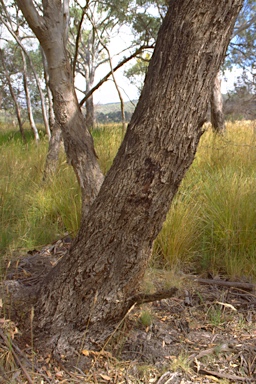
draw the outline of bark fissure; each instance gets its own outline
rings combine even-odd
[[[87,218],[83,217],[79,233],[70,251],[51,272],[42,286],[35,312],[36,326],[35,332],[40,339],[47,333],[46,341],[59,355],[72,346],[79,349],[82,339],[86,348],[100,346],[115,328],[127,311],[127,300],[139,294],[140,282],[150,256],[152,244],[160,230],[174,196],[188,168],[192,163],[202,132],[202,127],[213,82],[224,56],[238,11],[242,4],[242,0],[231,0],[227,2],[220,0],[209,0],[208,3],[188,0],[171,0],[169,10],[159,32],[155,50],[150,64],[141,96],[116,157],[88,213]],[[64,134],[74,136],[70,125],[67,133],[64,129]],[[77,150],[79,155],[85,149],[82,144]],[[58,292],[57,297],[50,298],[52,292]]]

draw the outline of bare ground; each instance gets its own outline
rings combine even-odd
[[[125,383],[129,384],[142,383],[166,384],[177,383],[256,383],[256,299],[255,286],[246,282],[232,282],[227,286],[221,284],[225,279],[215,279],[204,281],[195,276],[179,275],[163,270],[150,270],[146,274],[144,288],[146,293],[177,285],[178,291],[174,297],[133,308],[127,315],[116,331],[108,341],[101,352],[83,350],[77,357],[77,366],[67,370],[64,363],[54,361],[50,355],[43,356],[34,351],[31,343],[25,343],[19,332],[19,323],[9,320],[8,309],[0,303],[0,383],[52,383]],[[33,251],[21,259],[12,263],[7,269],[5,280],[29,286],[39,281],[68,249],[71,241],[67,238],[39,251]],[[86,370],[79,370],[79,360],[85,358],[90,362]],[[33,339],[32,325],[33,321],[33,313],[27,313],[31,321],[31,339]]]

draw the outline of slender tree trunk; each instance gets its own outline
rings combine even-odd
[[[62,135],[61,128],[55,118],[53,107],[52,94],[49,85],[49,77],[48,64],[44,53],[41,47],[42,60],[43,58],[44,75],[47,92],[48,100],[48,105],[49,123],[51,134],[49,137],[49,143],[44,170],[43,181],[47,181],[47,179],[55,174],[57,168],[62,139]]]
[[[63,138],[68,161],[73,167],[80,185],[82,194],[82,216],[86,216],[90,206],[97,195],[103,180],[103,175],[99,166],[93,144],[93,139],[88,129],[85,125],[85,121],[78,102],[74,86],[74,81],[66,47],[67,31],[66,25],[68,20],[67,9],[68,2],[65,0],[64,9],[62,2],[50,1],[43,3],[44,18],[39,15],[32,1],[28,0],[16,0],[16,2],[23,13],[31,28],[34,32],[39,40],[45,54],[47,61],[49,73],[49,83],[53,98],[55,118],[62,131]]]
[[[94,104],[93,95],[86,100],[86,126],[91,130],[93,130],[95,125],[94,112]]]
[[[13,100],[14,104],[15,111],[18,124],[20,133],[23,141],[25,143],[27,142],[23,126],[21,115],[21,110],[19,104],[12,86],[12,83],[10,78],[8,74],[7,76],[7,80],[11,96]]]
[[[223,100],[221,90],[221,77],[219,71],[215,79],[212,91],[210,103],[211,103],[211,121],[213,130],[217,133],[223,133],[225,130],[225,119],[223,109]]]
[[[88,94],[91,90],[92,89],[95,77],[94,60],[94,50],[93,48],[95,39],[95,35],[93,32],[93,34],[88,40],[87,47],[87,51],[85,56],[86,58],[86,63],[85,67],[86,67],[85,71],[86,75],[86,94]],[[94,101],[93,94],[86,100],[86,123],[87,127],[91,130],[93,130],[95,125]],[[91,56],[92,53],[92,58]]]
[[[2,56],[2,51],[1,53],[1,60],[3,68],[4,68],[6,79],[11,96],[14,104],[15,112],[18,124],[19,129],[23,142],[26,143],[27,141],[26,139],[21,116],[21,110],[17,99],[12,85],[12,81],[8,71],[5,66],[4,60]]]
[[[210,0],[206,2],[186,0],[171,0],[168,12],[160,29],[155,50],[150,64],[141,96],[120,149],[90,210],[87,220],[83,219],[79,234],[69,254],[62,259],[46,278],[42,285],[35,311],[35,334],[38,341],[44,340],[44,348],[50,347],[58,355],[72,353],[72,348],[96,348],[101,346],[136,299],[141,279],[145,271],[153,241],[160,230],[174,196],[188,168],[192,163],[202,131],[213,82],[223,60],[237,15],[242,5],[242,0]]]
[[[44,170],[43,181],[46,181],[52,176],[56,173],[56,169],[57,169],[60,151],[60,149],[62,141],[62,134],[61,129],[56,120],[52,128],[51,140],[50,138],[49,144]]]
[[[5,12],[5,16],[6,16],[9,22],[8,24],[5,19],[0,15],[1,20],[2,22],[6,27],[22,50],[23,54],[25,54],[28,60],[31,69],[34,75],[35,80],[36,82],[40,97],[41,103],[42,115],[47,135],[50,137],[50,132],[47,117],[46,109],[45,104],[45,100],[43,92],[41,88],[40,80],[33,65],[32,61],[19,36],[16,30],[14,30],[12,21],[7,10],[5,5],[3,1],[1,0],[1,3],[3,8]],[[17,24],[16,22],[15,27],[16,29]]]
[[[44,71],[44,77],[46,89],[47,96],[48,102],[48,118],[49,132],[48,137],[50,142],[51,136],[51,132],[52,132],[55,121],[55,119],[53,107],[52,94],[49,85],[49,74],[47,61],[43,50],[41,46],[40,47]]]
[[[23,81],[26,98],[26,102],[27,106],[28,117],[32,131],[33,131],[35,140],[37,143],[40,139],[39,134],[35,123],[33,115],[31,102],[30,93],[28,85],[27,76],[27,67],[26,58],[24,52],[21,50],[22,59],[23,63]]]

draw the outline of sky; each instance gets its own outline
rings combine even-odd
[[[115,87],[113,82],[110,78],[106,83],[101,86],[99,90],[94,93],[94,100],[95,104],[104,104],[116,102],[120,101]],[[130,84],[129,80],[125,77],[121,69],[115,73],[116,79],[121,91],[122,95],[124,101],[135,100],[139,98],[138,89],[134,85]],[[222,93],[224,94],[233,89],[234,87],[234,83],[241,72],[239,69],[235,69],[231,72],[227,70],[222,78]],[[97,80],[100,80],[100,75],[99,73]],[[102,71],[103,77],[106,72]]]
[[[122,26],[118,31],[115,36],[112,30],[111,42],[108,48],[111,55],[113,68],[123,58],[129,55],[129,50],[126,52],[121,52],[130,45],[132,38],[131,30],[127,26]],[[135,100],[139,99],[139,95],[137,87],[131,84],[127,78],[123,74],[124,70],[129,68],[135,62],[135,58],[133,61],[127,63],[126,65],[115,72],[115,77],[122,95],[124,101]],[[110,76],[108,81],[105,82],[94,94],[94,104],[105,104],[109,103],[120,102],[118,94],[111,76]],[[234,83],[241,72],[241,69],[234,69],[231,72],[227,70],[222,78],[222,93],[224,94],[234,88]],[[110,70],[109,64],[104,64],[97,69],[95,81],[94,85],[104,77]],[[85,89],[85,86],[82,84],[83,80],[82,78],[77,78],[76,83],[80,89]],[[81,98],[85,95],[80,95],[80,97],[78,92],[78,98]]]

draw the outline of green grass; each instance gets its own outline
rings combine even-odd
[[[188,172],[174,201],[162,230],[155,242],[154,251],[154,257],[163,259],[172,268],[176,266],[184,270],[188,266],[200,273],[205,272],[226,274],[233,278],[244,276],[256,278],[256,208],[255,204],[256,198],[256,136],[253,130],[253,125],[239,124],[229,124],[227,133],[222,137],[217,137],[209,130],[203,135],[195,161]]]
[[[154,246],[152,262],[159,265],[202,273],[225,274],[233,278],[246,277],[256,278],[256,142],[256,137],[251,124],[241,122],[236,124],[228,124],[228,129],[224,137],[217,137],[209,129],[203,136],[194,162],[183,181],[180,189],[175,198],[162,230],[155,242]],[[21,251],[35,248],[51,242],[68,232],[75,234],[79,226],[81,205],[79,188],[72,169],[67,165],[64,154],[61,155],[57,174],[45,184],[41,183],[47,147],[47,140],[43,138],[36,147],[28,131],[28,142],[25,146],[21,141],[19,133],[0,127],[0,156],[1,160],[0,179],[0,217],[1,221],[0,238],[0,255],[11,254],[17,250]],[[110,167],[116,152],[121,142],[122,134],[121,126],[113,125],[96,128],[93,133],[96,150],[102,170],[105,174]]]
[[[99,158],[99,163],[103,173],[106,174],[112,164],[115,155],[121,143],[122,139],[122,130],[120,125],[116,124],[110,124],[112,125],[100,126],[92,131],[92,135],[94,140],[94,144],[96,149],[96,152]]]
[[[31,139],[25,146],[20,140],[13,136],[13,138],[9,139],[0,146],[1,167],[0,188],[0,215],[1,221],[0,244],[0,254],[11,253],[17,250],[26,250],[44,245],[54,240],[66,232],[71,232],[78,228],[79,222],[80,208],[79,191],[73,171],[67,166],[64,155],[62,154],[57,174],[54,179],[46,184],[42,184],[42,178],[47,147],[47,141],[43,140],[37,147]]]

